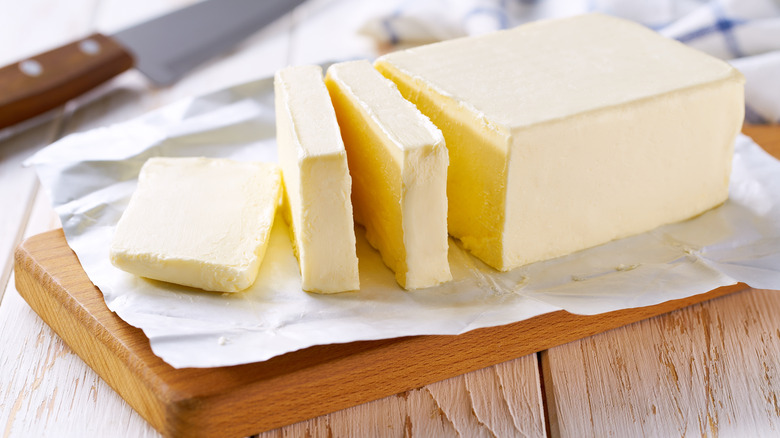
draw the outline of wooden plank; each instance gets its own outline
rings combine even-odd
[[[0,217],[0,303],[2,303],[3,293],[8,282],[12,267],[12,255],[14,249],[22,239],[22,232],[29,216],[33,198],[38,187],[38,179],[33,169],[23,168],[21,162],[54,137],[56,130],[56,122],[51,122],[37,128],[26,131],[0,143],[0,205],[5,206]]]
[[[126,431],[127,436],[148,436],[157,435],[153,428],[139,416],[47,326],[22,299],[10,283],[0,309],[0,343],[3,347],[0,356],[0,436],[112,436],[119,430]],[[41,191],[36,198],[25,234],[34,234],[60,226],[59,220],[54,213],[47,195]],[[99,417],[105,421],[96,422]]]
[[[20,241],[37,187],[37,178],[33,170],[20,167],[22,161],[39,149],[57,138],[60,127],[57,117],[62,111],[55,111],[22,125],[0,131],[0,206],[4,206],[0,219],[0,303],[9,279],[13,249]],[[65,3],[49,0],[35,0],[28,2],[11,2],[3,6],[3,12],[0,17],[0,66],[17,61],[25,57],[56,46],[86,34],[94,4],[92,0],[74,1]]]
[[[27,239],[17,250],[15,268],[17,290],[69,345],[143,416],[166,435],[222,436],[255,433],[404,391],[518,357],[708,299],[741,290],[741,285],[723,288],[707,293],[650,307],[623,310],[595,316],[574,315],[560,311],[505,326],[475,330],[459,336],[422,336],[345,344],[316,346],[274,358],[264,362],[233,367],[175,370],[153,355],[141,331],[129,326],[108,310],[99,291],[86,276],[59,229]]]
[[[777,291],[749,290],[558,347],[549,350],[545,373],[552,377],[559,436],[683,436],[688,435],[765,436],[776,435],[780,428],[780,295]]]
[[[450,436],[481,437],[510,436],[541,437],[545,436],[538,368],[535,353],[526,356],[375,401],[367,403],[261,434],[260,438],[296,436],[326,437],[335,436],[388,436],[427,437]]]

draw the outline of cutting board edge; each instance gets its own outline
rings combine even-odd
[[[234,394],[200,394],[175,390],[165,376],[167,372],[178,372],[148,366],[148,362],[136,355],[138,348],[149,349],[148,342],[140,330],[129,326],[106,308],[108,315],[97,312],[97,316],[89,312],[88,307],[103,304],[102,294],[93,284],[88,283],[101,303],[81,303],[62,283],[74,280],[50,273],[47,264],[63,263],[55,257],[41,257],[33,244],[39,239],[65,239],[61,229],[28,238],[16,250],[15,261],[16,284],[20,294],[66,343],[145,419],[165,436],[219,436],[229,432],[237,436],[253,434],[401,392],[556,346],[713,298],[746,289],[744,283],[728,286],[695,296],[637,309],[626,309],[601,315],[586,316],[557,311],[508,325],[479,329],[458,336],[421,336],[374,342],[386,351],[360,350],[336,364],[325,364],[318,379],[311,385],[296,375],[297,382],[272,382],[283,396],[278,406],[294,410],[274,413],[273,406],[258,406],[264,399],[251,390],[263,387],[264,382],[232,390]],[[332,375],[331,371],[352,372],[364,381],[374,373],[385,369],[376,362],[403,353],[407,353],[407,362],[412,367],[405,371],[406,382],[393,382],[386,378],[381,387],[354,386],[348,391],[341,391],[339,400],[331,399],[320,405],[301,409],[296,396],[316,394],[317,388],[326,387],[344,376]],[[207,418],[210,414],[231,411],[231,395],[271,416],[258,415],[262,420],[245,420],[224,429],[230,422],[223,418]],[[435,354],[450,352],[452,344],[481,349],[478,354],[463,355],[458,362],[451,357],[442,359]],[[523,342],[501,343],[506,349],[484,348],[485,340],[522,338]],[[71,275],[86,277],[71,249],[64,243],[77,269]],[[132,345],[141,336],[146,345]],[[354,370],[359,363],[369,364],[364,369]],[[393,370],[396,377],[404,371]],[[111,330],[119,330],[117,338]],[[64,267],[73,269],[72,262]]]
[[[44,267],[26,247],[29,242],[39,236],[49,233],[63,233],[61,229],[33,236],[20,243],[14,254],[14,273],[16,290],[46,324],[91,368],[97,372],[104,381],[125,400],[147,421],[159,431],[167,436],[171,436],[166,429],[169,422],[167,418],[170,402],[175,396],[167,393],[167,385],[162,385],[155,390],[154,382],[149,380],[149,373],[138,373],[133,370],[133,365],[139,365],[139,360],[129,352],[123,357],[105,340],[112,335],[102,324],[89,323],[98,321],[88,317],[89,313],[79,302],[72,297],[56,278],[49,274]],[[130,380],[122,379],[122,372],[135,378]],[[87,343],[90,338],[94,338],[97,342]]]

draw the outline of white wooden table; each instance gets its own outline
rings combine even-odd
[[[733,436],[780,435],[780,294],[752,289],[431,385],[262,434],[266,436],[546,436],[714,435]],[[12,272],[13,248],[25,237],[60,226],[33,171],[19,164],[32,153],[65,135],[121,121],[177,99],[271,74],[285,65],[377,56],[373,44],[355,31],[377,6],[356,0],[312,0],[266,28],[231,53],[204,66],[169,89],[153,89],[138,72],[131,71],[32,124],[0,132],[0,437],[50,436],[159,436],[156,432],[66,346],[21,299],[15,289]],[[108,33],[188,3],[192,0],[110,0],[26,1],[0,0],[0,66],[96,31]]]

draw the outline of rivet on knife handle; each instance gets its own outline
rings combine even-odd
[[[0,128],[6,127],[54,108],[133,67],[134,61],[130,54],[109,37],[96,33],[85,38],[5,67],[0,68]]]

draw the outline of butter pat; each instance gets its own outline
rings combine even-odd
[[[330,293],[359,289],[358,264],[351,198],[351,182],[344,145],[341,138],[335,113],[322,77],[322,69],[318,66],[298,66],[281,70],[275,74],[275,98],[278,154],[283,173],[285,192],[284,214],[291,227],[291,237],[299,262],[303,289],[310,292]]]
[[[743,121],[743,76],[730,65],[625,20],[594,14],[553,21],[539,22],[492,34],[444,42],[386,55],[376,60],[376,67],[443,130],[450,155],[448,188],[449,208],[449,232],[485,262],[501,271],[562,255],[695,216],[727,200],[733,143]]]
[[[264,163],[246,163],[223,159],[189,158],[151,158],[142,166],[136,190],[117,225],[110,249],[110,260],[116,267],[139,276],[198,288],[210,291],[235,292],[248,288],[255,280],[265,252],[281,190],[281,173],[276,165]]]
[[[349,166],[353,181],[353,202],[356,221],[364,225],[369,243],[379,250],[385,264],[393,270],[399,284],[408,290],[433,286],[452,279],[446,254],[448,253],[446,183],[448,159],[443,136],[437,128],[409,102],[402,97],[393,83],[382,77],[366,60],[334,64],[327,70],[326,83],[334,105],[348,157]]]

